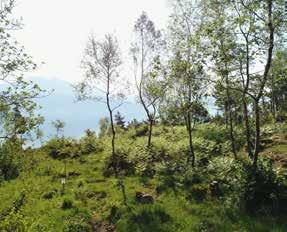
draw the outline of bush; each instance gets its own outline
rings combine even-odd
[[[214,154],[212,155],[217,154],[231,152],[231,148],[229,132],[224,125],[213,124],[209,123],[210,124],[204,124],[199,126],[198,130],[196,130],[195,135],[196,139],[195,140],[194,142],[197,147],[201,153]],[[235,126],[234,131],[234,135],[236,142],[236,150],[239,151],[241,147],[242,148],[245,143],[245,136],[242,129],[236,128]],[[200,140],[197,142],[196,140]]]
[[[19,176],[23,162],[23,154],[22,156],[23,151],[19,142],[20,141],[7,141],[0,145],[0,181],[3,180],[9,180],[17,178]]]
[[[144,176],[153,177],[156,173],[158,171],[167,167],[170,169],[177,169],[181,165],[182,159],[183,153],[185,152],[185,148],[182,148],[182,146],[174,146],[170,143],[163,139],[155,138],[154,142],[150,148],[147,148],[146,144],[144,143],[136,145],[131,151],[130,154],[131,159],[134,161],[136,167],[136,171],[139,175]]]
[[[48,141],[44,146],[45,151],[53,158],[56,159],[60,159],[71,158],[82,157],[82,155],[87,155],[92,153],[99,152],[103,150],[103,146],[93,133],[89,133],[85,132],[88,133],[78,141],[76,139],[68,138],[54,138]]]
[[[195,133],[196,138],[197,137],[201,137],[204,140],[208,140],[213,141],[218,144],[223,143],[227,140],[229,139],[228,132],[225,126],[226,125],[211,124],[205,124],[201,125]]]
[[[54,190],[52,191],[48,191],[50,192],[43,193],[42,198],[42,199],[49,200],[53,198],[57,193],[58,192]]]
[[[135,129],[135,136],[137,137],[146,136],[148,131],[148,126],[147,124],[143,124],[141,125],[136,128]]]
[[[187,198],[189,200],[202,201],[207,197],[208,189],[209,191],[209,186],[205,184],[195,184],[190,188]]]
[[[185,188],[188,188],[194,184],[198,184],[203,183],[205,179],[203,175],[201,174],[203,173],[201,173],[196,170],[194,171],[190,171],[186,172],[184,176],[183,183]]]
[[[215,141],[209,140],[202,138],[195,138],[193,144],[195,150],[200,153],[206,155],[217,155],[221,153],[221,145],[216,143]]]
[[[45,144],[44,148],[46,151],[52,158],[57,159],[61,159],[77,157],[81,155],[81,148],[79,144],[78,144],[76,140],[67,138],[60,138],[62,139],[56,138],[54,138],[50,140]]]
[[[273,167],[273,161],[268,158],[263,158],[259,160],[257,168],[255,173],[251,166],[248,171],[248,172],[245,196],[245,206],[247,210],[252,213],[257,213],[278,214],[287,212],[287,187],[284,183],[284,180],[278,177]]]
[[[99,140],[98,140],[96,135],[95,132],[88,130],[87,129],[85,136],[80,139],[81,151],[82,154],[85,155],[93,153],[95,153],[103,151],[103,146]]]
[[[156,163],[157,162],[156,160],[158,157],[158,152],[154,149],[153,145],[151,148],[147,148],[146,145],[147,144],[141,144],[137,146],[136,146],[132,152],[131,151],[131,156],[135,163],[137,175],[138,173],[140,176],[153,177],[155,173]]]
[[[43,223],[36,222],[32,224],[29,229],[29,232],[47,232],[49,231],[48,227],[42,224]]]
[[[222,198],[223,203],[226,209],[241,209],[243,204],[245,191],[247,173],[246,170],[246,164],[241,161],[232,159],[231,157],[215,157],[209,164],[207,168],[208,175],[209,179],[209,183],[212,183],[213,181],[217,181],[219,189],[218,190]]]
[[[63,232],[87,232],[91,231],[91,228],[89,224],[87,223],[82,219],[72,218],[74,219],[67,220],[64,225]]]
[[[27,231],[27,223],[24,217],[20,212],[15,210],[11,210],[8,215],[7,215],[3,218],[0,217],[0,231],[7,232]]]
[[[115,171],[114,168],[116,168],[118,172],[118,174],[125,175],[133,175],[135,172],[135,166],[134,162],[130,159],[129,158],[128,154],[129,152],[122,147],[120,147],[116,149],[114,160],[111,154],[105,161],[105,164],[103,173],[106,177],[110,176],[115,173],[113,172]]]
[[[61,208],[65,210],[68,209],[70,209],[74,207],[73,201],[71,199],[67,198],[66,197],[63,201]]]

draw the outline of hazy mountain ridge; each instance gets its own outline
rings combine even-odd
[[[64,132],[66,136],[77,137],[81,136],[86,129],[98,130],[98,126],[100,118],[108,116],[108,113],[106,107],[103,103],[89,101],[85,102],[75,102],[75,94],[73,91],[72,85],[68,82],[58,79],[49,79],[41,77],[34,77],[30,79],[38,84],[41,88],[52,92],[48,97],[37,99],[37,103],[42,107],[39,111],[40,114],[45,117],[45,122],[42,128],[45,134],[45,137],[53,135],[55,132],[51,125],[51,121],[58,119],[62,120],[66,123],[65,132]],[[124,117],[128,121],[136,118],[140,120],[144,118],[144,112],[139,104],[137,104],[135,99],[129,98],[129,101],[122,106],[119,110]]]

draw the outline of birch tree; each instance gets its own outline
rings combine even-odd
[[[122,63],[120,53],[119,45],[117,40],[112,34],[106,34],[103,40],[98,40],[92,35],[90,37],[85,50],[85,55],[82,62],[83,69],[85,70],[85,79],[75,86],[78,101],[92,100],[104,103],[107,107],[110,123],[112,135],[111,143],[112,147],[112,163],[115,173],[117,173],[117,164],[115,143],[116,135],[114,120],[114,111],[122,105],[124,100],[124,96],[122,90],[124,85],[120,76],[119,75],[119,68]]]

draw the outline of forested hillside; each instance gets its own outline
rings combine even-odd
[[[23,24],[13,16],[16,1],[12,0],[1,1],[0,20],[0,73],[2,85],[0,85],[0,134],[0,232],[45,231],[86,232],[141,231],[183,232],[196,231],[287,231],[287,85],[286,2],[282,0],[198,0],[169,0],[171,11],[168,26],[160,31],[145,11],[135,20],[128,58],[123,56],[118,38],[113,33],[100,37],[91,34],[88,38],[80,65],[84,76],[72,85],[75,103],[72,114],[84,122],[89,119],[78,106],[84,102],[100,103],[102,107],[91,107],[91,111],[105,111],[108,117],[102,117],[99,122],[99,131],[86,129],[81,138],[65,136],[66,122],[57,117],[57,111],[50,112],[55,119],[49,124],[54,133],[48,140],[44,139],[48,130],[42,127],[45,121],[40,109],[39,100],[52,96],[53,92],[25,78],[25,73],[37,70],[38,66],[13,37],[11,32],[22,28]],[[131,120],[124,117],[123,109],[128,106],[127,96],[135,97],[143,112],[139,118]],[[207,99],[214,99],[218,114],[212,114]],[[131,76],[122,73],[123,66],[131,65]],[[55,99],[55,106],[64,100]],[[41,145],[32,147],[33,142]]]

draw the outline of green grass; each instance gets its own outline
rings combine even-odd
[[[113,177],[108,178],[103,176],[104,161],[110,148],[109,141],[104,140],[105,151],[95,154],[87,155],[82,159],[67,159],[67,173],[77,173],[77,175],[69,176],[66,183],[64,192],[62,192],[61,177],[64,172],[64,161],[51,159],[42,151],[29,152],[26,157],[26,168],[17,179],[2,183],[0,187],[0,212],[7,210],[19,196],[23,192],[26,197],[21,212],[26,222],[27,231],[62,231],[66,221],[75,218],[81,218],[87,221],[103,221],[107,223],[110,221],[116,225],[117,231],[129,232],[144,231],[166,232],[213,231],[287,231],[287,226],[285,218],[261,217],[263,216],[253,217],[236,210],[226,208],[220,199],[207,198],[201,202],[187,199],[187,192],[181,187],[169,188],[161,194],[156,194],[156,187],[163,183],[163,176],[157,175],[153,178],[144,178],[137,175],[125,177],[124,182],[126,187],[127,201],[127,206],[124,206],[121,192],[117,187],[117,180]],[[184,144],[186,138],[184,128],[179,126],[174,129],[178,136],[174,136],[171,127],[163,136],[159,136],[164,128],[155,128],[155,136],[152,142],[168,147],[169,151],[177,151],[175,147],[181,148]],[[155,198],[155,204],[143,205],[136,202],[135,195],[136,191],[141,191],[152,194]],[[142,144],[146,143],[146,137],[140,137],[135,140],[130,139],[129,131],[118,139],[118,143],[133,147],[137,144]],[[286,145],[273,146],[274,151],[282,153],[287,151]],[[65,199],[69,199],[72,203],[72,207],[64,210],[62,206]],[[55,193],[51,199],[44,199],[43,195],[51,192]],[[198,136],[204,134],[201,127],[197,132]],[[169,141],[176,141],[169,146]]]

